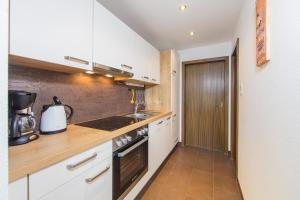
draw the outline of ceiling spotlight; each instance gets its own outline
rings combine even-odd
[[[106,74],[105,76],[109,78],[110,78],[114,77],[110,74]]]
[[[85,71],[86,74],[95,74],[95,72],[93,71]]]
[[[181,11],[183,11],[187,9],[187,5],[183,5],[185,4],[181,5],[180,4],[179,9]]]
[[[194,36],[195,34],[195,32],[191,31],[190,34],[190,36]]]

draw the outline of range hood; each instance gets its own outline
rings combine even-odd
[[[111,67],[102,65],[97,63],[93,63],[93,71],[94,73],[103,75],[108,76],[124,78],[130,78],[134,76],[134,74],[130,72],[125,71]]]

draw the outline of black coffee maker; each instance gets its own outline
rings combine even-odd
[[[36,97],[36,93],[32,93],[24,91],[9,90],[9,145],[12,146],[18,145],[25,144],[38,138],[39,137],[36,133],[36,129],[37,125],[36,120],[32,111],[32,107],[35,101]]]

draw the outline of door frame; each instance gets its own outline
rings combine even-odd
[[[235,88],[236,86],[236,89],[233,94],[231,91],[231,98],[234,98],[235,102],[234,100],[235,105],[231,105],[231,114],[230,118],[231,124],[231,131],[230,129],[231,134],[231,149],[233,149],[232,147],[235,146],[235,152],[232,152],[231,157],[232,160],[234,158],[232,154],[235,154],[235,166],[236,176],[238,173],[238,148],[239,128],[239,38],[237,38],[236,42],[233,49],[231,56],[232,59],[235,54],[236,59],[235,66],[231,65],[231,75],[235,77],[235,79],[231,78],[231,90]],[[235,143],[234,145],[233,134],[233,130],[235,130]],[[234,127],[233,123],[235,119],[235,125]]]
[[[182,75],[181,80],[182,78],[182,97],[181,95],[182,101],[182,112],[181,110],[182,116],[182,143],[184,147],[186,145],[185,120],[185,81],[186,83],[185,76],[186,66],[188,65],[195,64],[208,63],[213,62],[224,61],[225,65],[224,72],[224,85],[225,89],[224,92],[225,92],[224,96],[225,100],[224,105],[224,119],[225,123],[224,127],[225,137],[225,153],[228,154],[228,140],[229,142],[228,135],[229,115],[229,56],[225,56],[223,57],[219,57],[204,59],[195,60],[182,62]]]

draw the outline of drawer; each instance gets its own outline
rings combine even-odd
[[[76,176],[84,172],[95,165],[95,164],[100,162],[112,156],[112,142],[110,141],[100,145],[96,147],[74,156],[68,159],[40,171],[29,176],[29,186],[30,184],[29,191],[30,199],[33,200],[37,199],[58,187],[67,182]]]
[[[106,200],[112,200],[112,158],[107,158],[106,160],[97,163],[91,168],[77,176],[73,178],[66,183],[51,191],[45,195],[40,198],[40,200],[97,200],[101,199]]]

